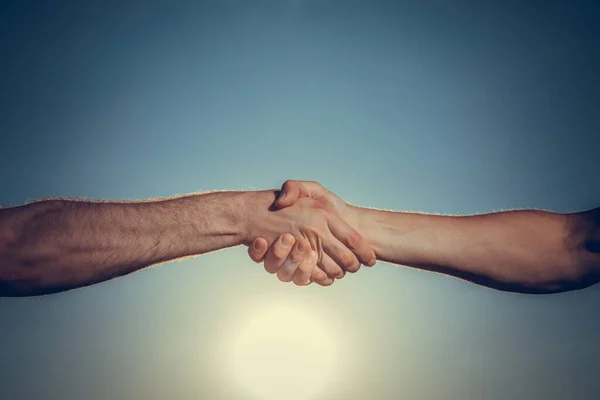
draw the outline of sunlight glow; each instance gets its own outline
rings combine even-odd
[[[325,383],[332,378],[335,358],[335,340],[322,325],[305,311],[286,305],[279,305],[255,316],[238,332],[238,336],[232,344],[232,364],[234,375],[242,386],[260,399],[268,400],[283,399],[292,400],[309,399],[323,389]]]

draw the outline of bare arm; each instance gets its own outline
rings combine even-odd
[[[372,257],[373,251],[362,237],[340,218],[322,209],[313,200],[305,199],[284,210],[270,209],[277,195],[274,190],[253,192],[215,192],[147,202],[91,202],[67,200],[42,201],[24,206],[0,210],[0,296],[29,296],[53,293],[93,284],[130,273],[150,265],[247,243],[260,233],[272,243],[281,233],[290,232],[295,236],[305,238],[319,260],[328,260],[325,271],[320,270],[311,275],[325,284],[342,270],[340,266],[358,264],[358,258]],[[363,244],[354,247],[352,251],[343,245],[350,238]]]
[[[599,229],[591,229],[589,216],[598,214],[597,210],[578,214],[561,214],[532,210],[504,212],[464,217],[427,215],[354,208],[359,218],[360,230],[370,242],[380,260],[446,274],[468,280],[478,284],[501,290],[525,293],[549,293],[580,289],[596,283],[600,277],[600,254],[592,249],[594,240],[591,234]]]
[[[461,217],[432,215],[376,210],[345,205],[356,224],[356,228],[371,244],[379,260],[449,275],[499,290],[524,293],[553,293],[585,288],[600,281],[600,208],[580,213],[564,214],[533,210],[513,211]],[[332,198],[333,194],[314,182],[289,181],[283,190],[288,192],[287,201],[275,203],[285,206],[292,204],[299,197],[321,197],[326,194],[326,202],[339,211],[340,207]],[[260,244],[262,253],[267,251],[266,245],[260,238],[255,241]],[[251,254],[253,260],[261,259],[261,253]]]
[[[127,274],[153,264],[242,244],[244,233],[244,192],[216,192],[149,202],[91,202],[64,200],[49,200],[18,207],[0,209],[0,296],[22,296],[47,294],[89,285]]]

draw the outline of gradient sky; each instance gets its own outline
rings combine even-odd
[[[39,198],[57,196],[102,199],[140,199],[216,189],[263,189],[279,187],[285,179],[315,179],[348,201],[361,206],[451,214],[469,214],[516,208],[537,208],[568,212],[600,207],[600,11],[593,1],[481,2],[280,1],[221,1],[207,2],[59,2],[3,1],[0,6],[0,204],[16,205]],[[0,399],[247,399],[215,364],[213,350],[246,305],[285,300],[309,307],[317,317],[329,320],[349,352],[342,369],[319,399],[596,399],[600,390],[600,287],[552,296],[526,296],[497,292],[454,279],[381,263],[326,288],[284,285],[248,259],[242,247],[170,264],[88,288],[36,299],[0,299]]]

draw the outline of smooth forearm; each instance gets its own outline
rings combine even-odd
[[[516,211],[464,217],[459,217],[393,212],[353,207],[358,218],[361,232],[372,244],[379,260],[447,274],[500,290],[530,293],[548,293],[574,289],[582,285],[582,271],[566,241],[567,219],[565,215],[539,211]]]
[[[61,291],[92,284],[130,273],[150,265],[192,255],[197,255],[243,243],[246,228],[245,221],[244,192],[216,192],[148,202],[89,202],[62,200],[45,201],[1,211],[0,224],[4,233],[3,247],[0,251],[0,295],[36,295]]]

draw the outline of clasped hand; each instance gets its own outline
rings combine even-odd
[[[373,266],[376,261],[375,253],[368,242],[357,230],[357,220],[352,211],[345,202],[316,182],[296,181],[286,181],[273,206],[273,214],[280,217],[277,221],[286,220],[287,226],[274,222],[261,227],[261,231],[249,234],[253,240],[248,249],[249,257],[257,263],[263,262],[267,273],[275,274],[283,282],[292,282],[301,287],[314,282],[322,286],[329,286],[337,279],[344,277],[345,273],[359,271],[360,265]]]

